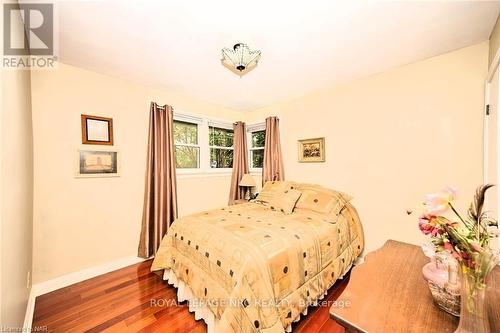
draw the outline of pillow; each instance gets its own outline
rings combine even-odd
[[[352,197],[344,193],[335,191],[316,185],[304,184],[300,184],[298,188],[302,193],[301,197],[296,204],[296,208],[311,210],[323,214],[333,214],[338,216],[345,206],[352,198]]]
[[[301,191],[304,190],[312,190],[316,191],[330,194],[333,196],[338,196],[340,195],[344,201],[349,202],[353,199],[350,195],[343,192],[334,190],[324,187],[320,185],[304,183],[300,183],[302,184],[296,184],[295,188]]]
[[[291,214],[293,211],[297,201],[302,194],[300,191],[293,189],[289,189],[282,191],[275,191],[274,194],[267,203],[268,203],[271,209],[280,211],[286,214]]]
[[[267,181],[256,198],[255,200],[260,202],[269,203],[272,199],[275,193],[282,193],[286,190],[293,189],[297,187],[296,183],[288,181]]]

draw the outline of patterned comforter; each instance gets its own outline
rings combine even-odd
[[[186,216],[175,221],[164,238],[152,264],[152,271],[170,269],[177,277],[191,288],[198,301],[210,309],[218,322],[217,328],[222,332],[281,332],[300,316],[301,312],[324,294],[351,266],[353,262],[360,254],[364,245],[363,233],[357,212],[352,205],[347,204],[338,216],[321,214],[305,209],[297,209],[289,216],[258,203],[246,203]]]

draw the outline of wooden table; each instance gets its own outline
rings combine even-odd
[[[367,255],[364,263],[356,267],[352,271],[348,285],[338,299],[336,304],[346,304],[343,308],[333,305],[330,310],[331,317],[344,327],[347,332],[446,332],[454,332],[458,324],[458,319],[442,310],[433,303],[432,297],[422,274],[422,268],[429,260],[423,254],[420,247],[392,240],[388,240],[382,248]],[[500,332],[500,270],[497,266],[491,275],[489,286],[487,301],[490,313],[490,324],[493,332]]]

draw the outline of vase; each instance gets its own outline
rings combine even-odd
[[[460,265],[461,285],[461,298],[460,321],[455,333],[487,333],[491,332],[490,323],[486,301],[487,284],[489,275],[498,262],[498,255],[491,252],[475,253],[474,260],[462,261]]]

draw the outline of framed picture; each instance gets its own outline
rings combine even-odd
[[[79,149],[77,152],[76,177],[119,177],[120,165],[118,150],[91,150]]]
[[[298,141],[298,162],[325,162],[325,138],[315,138],[313,139],[306,139]]]
[[[107,145],[113,145],[113,118],[108,118],[81,114],[82,140],[82,144]]]

